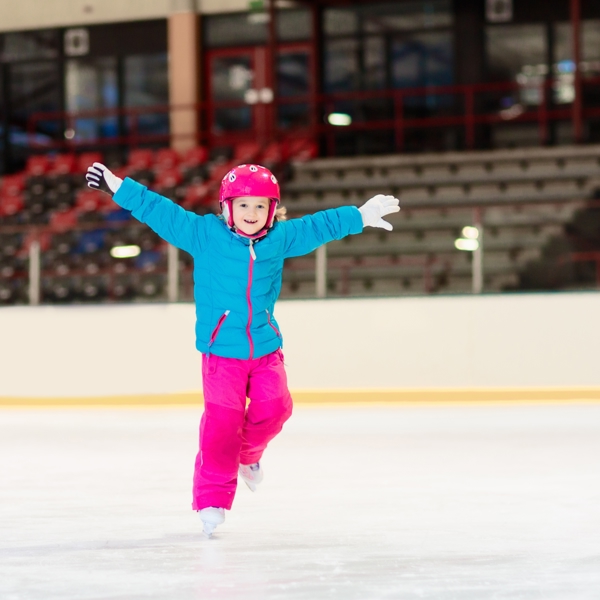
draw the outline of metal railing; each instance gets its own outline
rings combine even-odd
[[[176,140],[186,140],[209,146],[234,144],[245,137],[263,142],[298,137],[310,137],[323,140],[327,155],[336,155],[336,138],[341,132],[384,131],[394,132],[394,150],[401,152],[406,149],[406,138],[409,133],[452,129],[463,133],[464,142],[460,147],[471,149],[486,146],[485,136],[477,136],[478,129],[503,123],[531,123],[537,125],[539,145],[546,145],[550,140],[551,123],[570,121],[580,117],[584,122],[600,118],[600,77],[582,79],[581,111],[573,103],[559,105],[554,102],[556,80],[550,79],[528,84],[505,82],[463,85],[432,86],[420,88],[348,92],[332,94],[306,95],[289,98],[277,97],[265,103],[269,105],[268,127],[259,136],[254,128],[216,134],[211,126],[218,110],[256,107],[243,101],[214,102],[206,101],[195,105],[157,106],[120,109],[103,109],[74,112],[46,112],[33,114],[28,121],[28,132],[32,138],[48,123],[61,123],[66,131],[74,132],[71,139],[52,139],[41,145],[32,142],[32,146],[45,150],[73,151],[83,147],[119,146],[132,148],[145,144],[169,144]],[[185,133],[144,133],[140,127],[141,118],[151,115],[176,115],[181,112],[194,113],[199,130]],[[79,139],[77,133],[77,120],[101,120],[111,116],[126,124],[121,135]],[[277,122],[278,109],[292,105],[307,106],[304,125],[289,129],[280,127]],[[348,112],[352,122],[343,127],[330,124],[327,119],[329,114],[341,111]],[[374,102],[377,115],[365,114]],[[512,106],[502,106],[506,100],[513,102]]]

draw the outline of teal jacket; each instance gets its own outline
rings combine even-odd
[[[191,254],[194,260],[194,294],[196,306],[196,347],[201,352],[230,358],[245,359],[259,358],[282,347],[282,336],[273,314],[274,304],[280,294],[284,259],[308,254],[321,245],[348,235],[363,232],[362,216],[357,208],[352,206],[322,211],[303,218],[277,222],[265,237],[255,243],[232,232],[220,217],[213,215],[200,216],[186,210],[170,200],[150,190],[127,177],[113,198],[116,203],[131,212],[136,219],[150,226],[158,235],[171,244]]]

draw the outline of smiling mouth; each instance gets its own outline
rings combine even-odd
[[[254,221],[246,219],[244,221],[249,224],[256,224],[257,222],[257,220]]]

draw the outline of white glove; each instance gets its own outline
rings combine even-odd
[[[369,200],[362,206],[358,209],[361,213],[363,222],[363,226],[369,226],[382,228],[391,231],[394,227],[382,218],[389,214],[395,213],[400,211],[399,200],[393,196],[378,194]]]
[[[86,179],[90,188],[99,190],[109,194],[112,196],[117,192],[123,182],[123,180],[115,175],[103,164],[96,162],[87,169]]]

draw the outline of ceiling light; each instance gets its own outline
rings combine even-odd
[[[110,253],[113,258],[130,258],[138,256],[141,252],[140,246],[135,245],[129,245],[125,246],[116,246],[111,249]]]
[[[350,115],[343,113],[330,113],[327,119],[330,124],[334,126],[349,126],[352,122],[352,118]]]
[[[476,251],[479,247],[479,242],[475,239],[470,239],[460,238],[455,241],[455,245],[456,249],[463,251]]]

